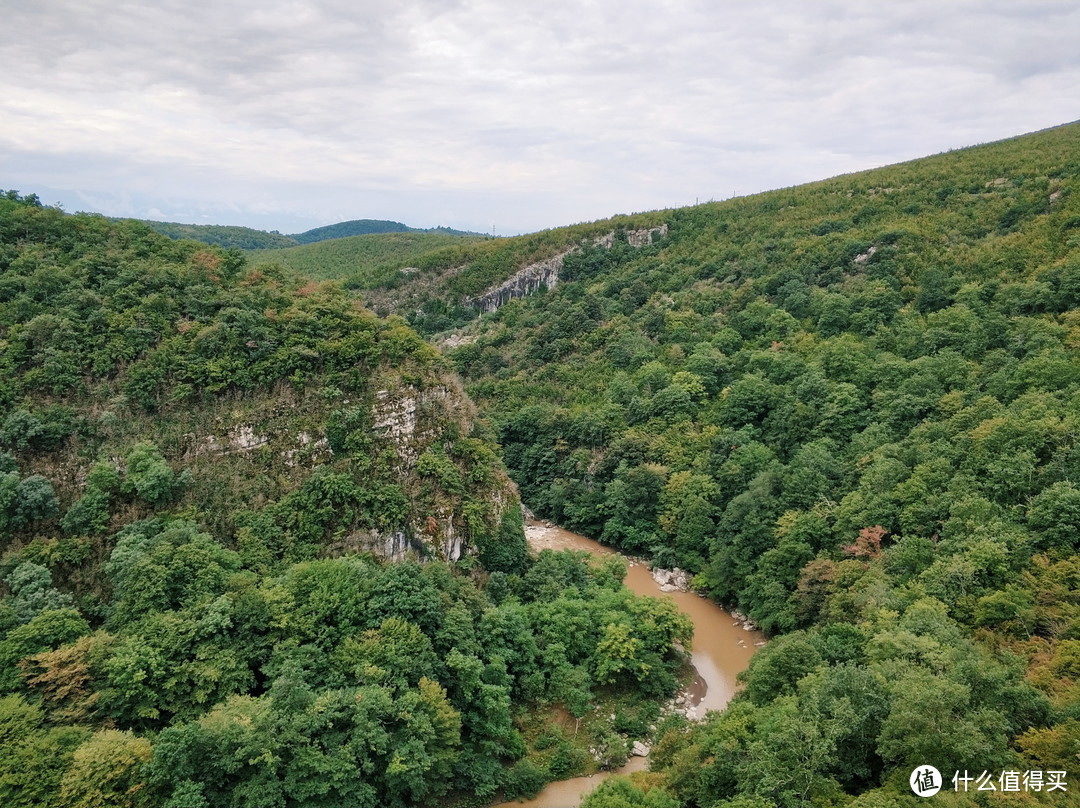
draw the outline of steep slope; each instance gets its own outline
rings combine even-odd
[[[442,248],[473,243],[477,238],[430,232],[389,232],[327,239],[288,248],[256,251],[252,256],[255,260],[279,263],[305,276],[319,280],[335,279],[344,281],[349,287],[362,289],[396,280],[404,268],[407,272],[412,262]]]
[[[23,478],[41,475],[49,480],[57,498],[51,514],[21,522],[10,512],[1,550],[56,529],[75,535],[107,533],[162,506],[196,513],[221,536],[258,544],[291,561],[333,549],[366,548],[397,559],[409,554],[456,560],[518,505],[488,443],[475,435],[471,405],[439,356],[401,323],[377,319],[332,287],[319,287],[246,265],[242,255],[206,249],[192,242],[169,242],[136,223],[111,223],[99,217],[65,217],[52,210],[5,200],[2,323],[4,340],[2,402],[6,412],[0,437]],[[133,452],[147,454],[173,482],[148,494],[132,476]],[[94,463],[109,465],[118,477],[118,490],[96,491],[86,478]],[[332,510],[316,512],[306,508],[325,508],[311,492],[331,490]],[[464,520],[467,508],[474,508],[472,538]]]
[[[1080,126],[1076,125],[807,186],[670,212],[666,237],[654,246],[589,248],[568,257],[556,289],[510,303],[457,331],[452,353],[478,406],[496,420],[504,455],[526,503],[543,515],[625,549],[697,572],[700,589],[746,612],[771,633],[785,633],[754,658],[741,701],[688,736],[672,735],[659,749],[654,762],[683,806],[711,806],[741,795],[767,805],[800,806],[867,792],[866,805],[910,792],[906,778],[917,765],[935,765],[949,781],[955,771],[1074,770],[1080,742],[1080,694],[1071,662],[1080,628],[1077,597],[1080,478]]]
[[[347,239],[277,252],[258,253],[262,258],[287,260],[290,266],[309,277],[343,280],[347,288],[359,291],[366,303],[381,314],[400,313],[415,328],[428,335],[469,322],[485,311],[493,310],[506,301],[557,284],[565,258],[587,247],[609,248],[617,241],[639,247],[661,238],[666,231],[665,212],[651,212],[550,230],[513,238],[453,238],[431,234],[395,234]]]
[[[1019,138],[756,196],[555,231],[417,260],[418,271],[365,295],[385,311],[397,311],[449,349],[481,411],[494,419],[507,463],[527,505],[543,515],[624,549],[691,570],[701,590],[748,613],[770,633],[785,634],[757,655],[740,702],[688,735],[673,734],[654,755],[661,783],[682,806],[714,806],[739,797],[760,805],[803,806],[863,794],[868,805],[899,798],[915,765],[933,764],[950,779],[954,771],[1069,771],[1080,745],[1080,690],[1073,658],[1080,629],[1078,538],[1080,534],[1080,313],[1080,125],[1072,124]],[[667,233],[634,246],[623,232],[663,226]],[[1032,790],[1026,800],[1055,799]]]
[[[398,318],[380,319],[335,285],[305,282],[274,264],[252,266],[241,252],[169,239],[136,222],[64,214],[11,192],[0,195],[0,804],[14,808],[125,806],[345,805],[368,808],[480,803],[536,792],[547,780],[625,761],[632,740],[648,734],[684,677],[692,624],[670,604],[637,597],[621,584],[626,565],[565,554],[527,555],[519,502],[487,432],[446,361]]]

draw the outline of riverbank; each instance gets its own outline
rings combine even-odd
[[[738,673],[745,669],[757,647],[765,642],[763,637],[741,614],[738,619],[714,603],[690,590],[688,576],[680,571],[659,571],[660,583],[646,561],[624,557],[628,566],[625,585],[638,595],[672,598],[680,610],[689,616],[694,627],[691,663],[696,672],[691,685],[675,696],[664,709],[664,715],[679,711],[690,720],[701,720],[707,711],[723,709],[735,693]],[[638,738],[638,751],[647,754],[631,756],[622,768],[551,783],[532,800],[502,803],[491,808],[572,808],[610,776],[645,770],[648,764],[648,745]],[[526,526],[526,537],[532,550],[538,552],[545,549],[585,551],[597,558],[619,553],[588,538],[545,522],[531,520]]]

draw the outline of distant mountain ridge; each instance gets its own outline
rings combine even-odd
[[[174,239],[190,239],[225,248],[254,249],[276,249],[353,236],[401,232],[433,233],[458,236],[479,236],[483,234],[443,227],[429,228],[414,228],[403,223],[389,220],[357,219],[311,229],[301,233],[284,235],[276,231],[267,231],[241,226],[185,224],[181,223],[141,220],[157,232]]]
[[[444,227],[428,228],[415,228],[396,221],[365,219],[358,219],[316,228],[289,237],[299,244],[305,244],[332,239],[363,235],[397,232],[421,232],[460,236],[479,236],[484,234]]]
[[[284,247],[295,246],[299,243],[290,236],[241,226],[211,225],[188,224],[147,220],[140,220],[154,231],[176,240],[189,239],[224,248],[255,249],[276,249]]]

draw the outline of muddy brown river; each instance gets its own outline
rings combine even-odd
[[[750,658],[763,638],[758,632],[747,631],[727,612],[712,602],[693,593],[679,592],[664,593],[643,564],[631,562],[624,584],[637,594],[658,597],[671,597],[682,611],[691,618],[694,628],[692,663],[697,672],[697,680],[688,693],[700,719],[707,711],[722,709],[735,693],[737,674],[748,666]],[[534,800],[502,803],[491,808],[576,808],[584,797],[609,776],[646,769],[647,758],[631,757],[623,769],[550,783]],[[525,533],[533,550],[582,550],[598,556],[611,554],[615,551],[581,535],[556,527],[548,527],[542,523],[528,523]]]

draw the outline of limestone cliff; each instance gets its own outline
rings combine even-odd
[[[468,301],[470,305],[489,313],[495,311],[510,300],[526,296],[537,291],[542,287],[549,289],[554,288],[558,282],[559,275],[563,267],[564,259],[572,250],[568,250],[547,259],[525,266],[505,281],[472,300]]]
[[[282,389],[277,397],[254,399],[202,422],[184,436],[182,462],[197,487],[202,480],[230,478],[229,497],[240,497],[251,506],[268,499],[284,499],[320,470],[334,469],[376,478],[382,487],[400,493],[405,504],[400,520],[392,524],[371,524],[362,514],[340,526],[323,546],[325,554],[368,551],[391,560],[431,558],[454,561],[476,552],[475,533],[495,534],[505,515],[520,508],[518,495],[495,454],[483,439],[474,436],[475,410],[456,377],[446,372],[418,377],[388,369],[371,380],[371,394],[362,401],[342,397],[328,402]],[[364,446],[364,457],[376,459],[368,470],[356,467],[356,446]]]
[[[579,251],[581,247],[573,247],[547,259],[535,262],[521,268],[505,281],[466,301],[468,305],[488,313],[493,312],[511,300],[529,295],[542,288],[553,289],[557,284],[567,255]],[[625,231],[626,242],[635,247],[641,247],[667,235],[668,229],[667,224],[657,227]],[[593,245],[611,249],[617,234],[613,231],[592,240]]]
[[[29,296],[7,309],[8,318],[0,329],[0,474],[9,494],[0,508],[0,555],[32,547],[36,559],[55,554],[63,577],[80,594],[109,597],[104,567],[124,529],[136,523],[184,521],[236,553],[238,567],[264,575],[327,554],[366,549],[386,557],[456,559],[476,553],[508,568],[518,559],[498,552],[523,540],[515,493],[490,438],[447,362],[400,318],[375,315],[339,284],[309,282],[274,264],[252,266],[242,254],[168,239],[136,224],[66,214],[8,197],[0,198],[0,223],[22,222],[21,238],[2,240],[5,280],[21,291],[39,263],[49,266],[63,292],[46,306]]]
[[[151,503],[136,492],[113,491],[101,539],[126,524],[168,510],[195,515],[204,528],[232,546],[270,546],[285,559],[366,551],[396,562],[405,558],[455,560],[478,554],[479,544],[499,534],[507,515],[519,512],[519,497],[489,439],[477,431],[476,411],[455,374],[413,335],[426,356],[350,373],[345,391],[323,377],[312,377],[307,384],[279,384],[271,389],[209,398],[193,406],[168,408],[151,416],[132,411],[120,419],[107,409],[99,419],[97,463],[107,463],[122,482],[133,477],[131,449],[140,443],[152,444],[164,463],[159,473],[173,479],[168,493]],[[88,473],[95,459],[74,442],[28,461],[26,471],[45,475],[56,489],[62,513],[87,493]]]

